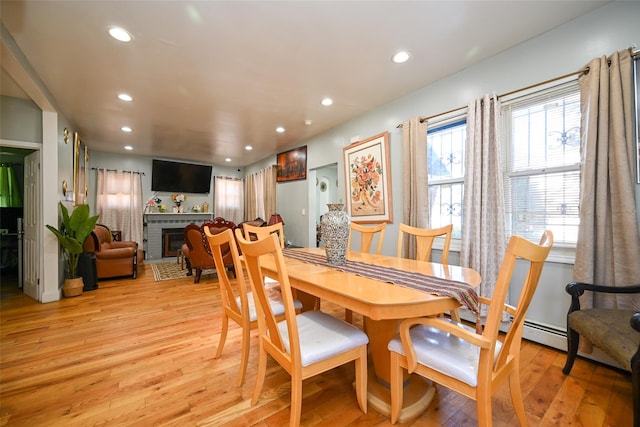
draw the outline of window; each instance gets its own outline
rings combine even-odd
[[[503,145],[505,149],[505,217],[508,236],[516,234],[536,242],[546,228],[554,232],[555,246],[576,247],[579,222],[578,212],[580,183],[580,94],[577,80],[544,91],[503,102]]]
[[[461,239],[463,191],[465,171],[464,165],[465,161],[466,120],[457,117],[446,122],[441,121],[429,126],[427,133],[427,158],[430,216],[429,228],[438,228],[451,223],[453,227],[452,237]]]
[[[215,216],[219,216],[238,224],[243,221],[244,211],[244,182],[240,179],[215,176],[214,181],[214,210]]]

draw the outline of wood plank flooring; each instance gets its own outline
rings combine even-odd
[[[191,278],[155,282],[150,265],[142,265],[138,279],[107,280],[99,282],[99,289],[53,303],[39,304],[11,288],[3,276],[0,322],[0,426],[287,426],[289,417],[290,389],[288,375],[271,359],[261,398],[254,408],[250,403],[257,366],[257,344],[254,331],[247,376],[243,386],[235,387],[241,343],[238,326],[232,325],[221,359],[212,359],[217,347],[221,323],[219,291],[216,280],[208,279],[196,285]],[[632,426],[631,382],[629,374],[583,360],[577,361],[570,376],[562,375],[565,353],[524,341],[521,365],[522,388],[530,426]],[[372,409],[366,414],[360,413],[352,386],[354,366],[348,365],[305,381],[303,389],[302,426],[390,426],[389,419]],[[424,414],[400,426],[472,426],[477,424],[475,402],[439,386],[435,399]],[[493,399],[494,426],[517,426],[506,384]],[[340,317],[345,314],[342,308],[323,303],[323,309]]]

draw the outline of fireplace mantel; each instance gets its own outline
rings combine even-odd
[[[200,224],[213,219],[213,213],[199,213],[190,212],[186,213],[149,213],[145,214],[146,241],[146,259],[162,259],[162,230],[168,228],[182,228],[191,223]]]

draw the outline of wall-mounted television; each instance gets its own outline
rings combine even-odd
[[[170,161],[165,160],[153,159],[152,170],[152,179],[151,190],[156,191],[180,193],[209,193],[211,189],[212,166]]]

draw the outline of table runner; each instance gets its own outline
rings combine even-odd
[[[416,272],[409,272],[393,268],[353,261],[349,261],[339,266],[328,264],[324,255],[314,254],[288,248],[283,250],[283,256],[305,262],[332,268],[364,277],[414,289],[441,296],[453,297],[465,307],[477,314],[479,310],[478,296],[474,288],[467,283],[430,276]]]

